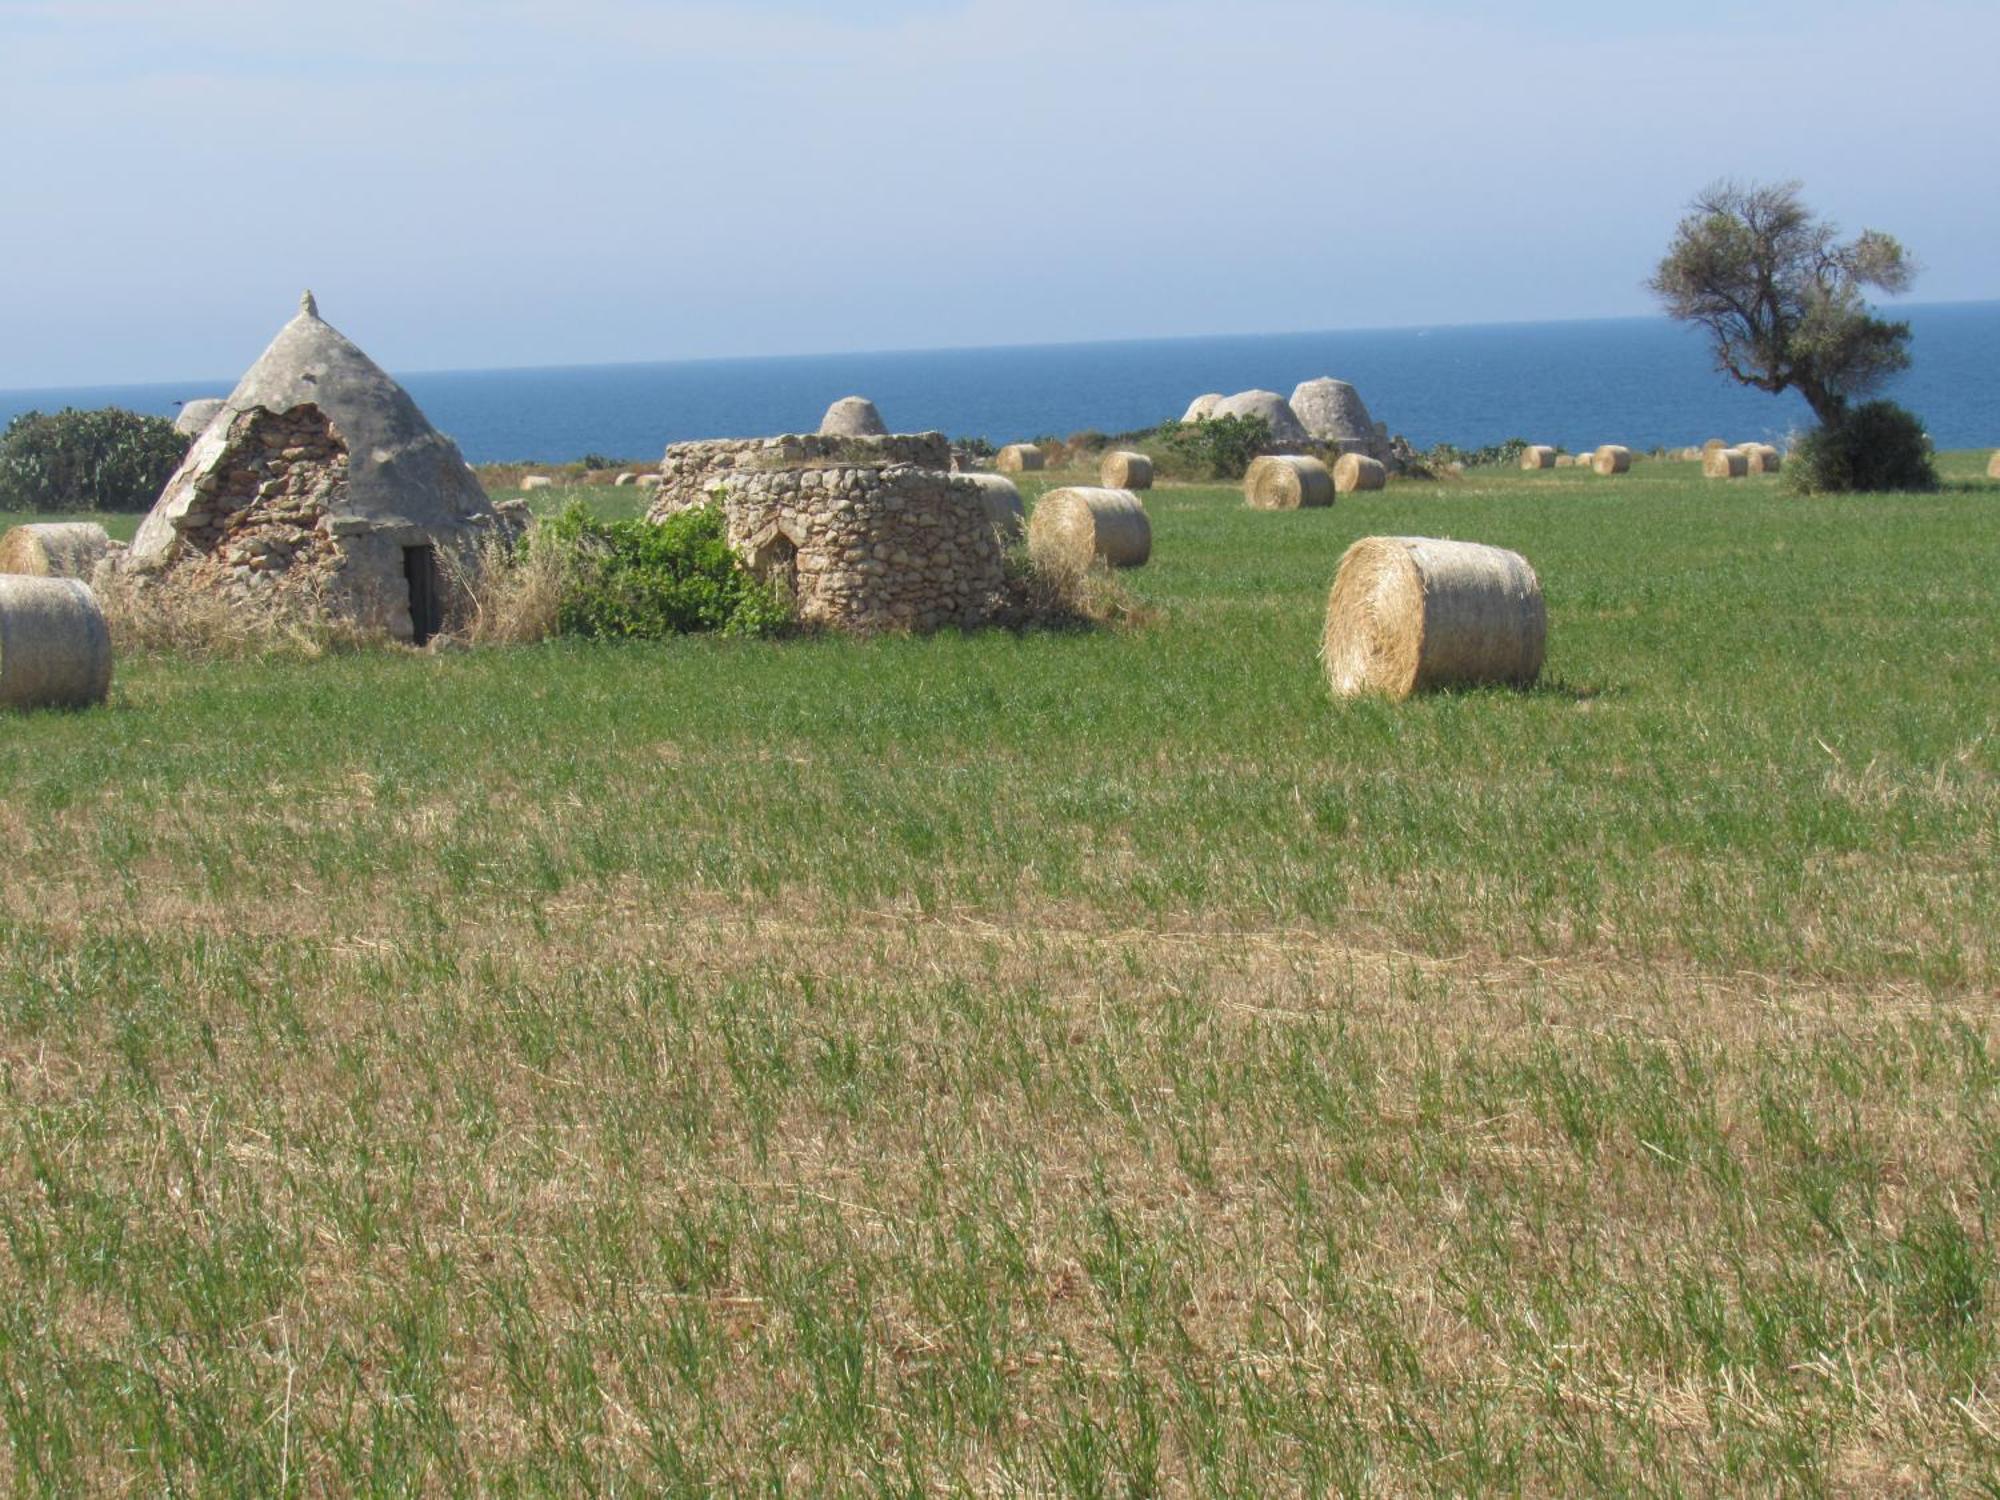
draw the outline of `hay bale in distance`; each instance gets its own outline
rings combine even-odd
[[[1782,470],[1782,455],[1774,445],[1760,443],[1746,443],[1738,446],[1746,458],[1747,472],[1752,475],[1775,474]]]
[[[1542,470],[1551,469],[1556,466],[1557,452],[1553,446],[1541,445],[1532,445],[1523,450],[1519,466],[1522,470]]]
[[[1099,479],[1101,487],[1135,491],[1151,489],[1154,477],[1153,461],[1144,453],[1120,450],[1107,453],[1100,464]]]
[[[635,471],[620,472],[613,481],[615,487],[625,487],[634,485],[639,477]]]
[[[16,526],[0,537],[0,574],[87,579],[110,549],[110,540],[103,527],[94,523],[45,523]]]
[[[1140,567],[1150,558],[1151,526],[1141,501],[1130,491],[1106,488],[1072,487],[1052,490],[1039,500],[1028,522],[1027,536],[1031,555],[1059,566],[1082,569],[1100,560],[1112,567]]]
[[[1046,459],[1041,449],[1032,444],[1019,443],[1007,445],[999,450],[995,459],[995,469],[1002,473],[1013,473],[1039,471],[1045,468]]]
[[[1741,450],[1723,448],[1706,451],[1703,461],[1703,475],[1709,479],[1733,479],[1745,477],[1748,473],[1748,458]]]
[[[1987,473],[1988,478],[2000,479],[2000,450],[1996,450],[1989,462]]]
[[[1704,456],[1710,453],[1728,448],[1729,446],[1725,441],[1719,438],[1712,438],[1705,441],[1699,450]]]
[[[1346,453],[1336,461],[1331,471],[1335,490],[1338,494],[1381,490],[1386,486],[1387,467],[1376,459],[1357,453]]]
[[[1568,468],[1577,466],[1582,461],[1577,455],[1565,453],[1556,454],[1552,467],[1557,468]]]
[[[1589,461],[1592,472],[1600,476],[1620,475],[1629,472],[1634,457],[1627,446],[1606,444],[1596,448]]]
[[[1315,458],[1287,455],[1264,455],[1253,460],[1246,471],[1244,489],[1246,504],[1259,510],[1291,510],[1333,505],[1336,491],[1333,477],[1324,464]]]
[[[529,492],[552,488],[554,483],[553,479],[547,476],[537,475],[529,475],[523,477],[520,483],[521,491]]]
[[[957,476],[974,486],[989,520],[1002,537],[1004,545],[1012,545],[1022,537],[1025,527],[1025,509],[1019,490],[1011,480],[1000,474],[970,473]]]
[[[1224,400],[1222,393],[1204,393],[1193,400],[1180,420],[1183,424],[1203,421],[1212,415],[1216,406]]]
[[[817,433],[824,436],[887,436],[889,430],[873,402],[863,396],[847,396],[832,403],[824,415]]]
[[[1321,655],[1334,693],[1342,698],[1375,691],[1400,700],[1419,690],[1455,684],[1534,682],[1542,666],[1546,640],[1546,610],[1539,581],[1531,565],[1516,552],[1476,543],[1413,537],[1368,537],[1354,543],[1341,558],[1329,597]]]
[[[0,576],[0,706],[17,709],[88,706],[105,700],[112,674],[112,647],[106,622],[92,590],[78,579]]]

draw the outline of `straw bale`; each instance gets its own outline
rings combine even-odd
[[[1246,471],[1244,489],[1246,502],[1250,507],[1263,510],[1290,510],[1331,506],[1336,492],[1333,476],[1322,462],[1314,458],[1288,455],[1264,455],[1253,460]]]
[[[1387,467],[1376,459],[1358,453],[1347,453],[1338,459],[1331,470],[1336,493],[1345,494],[1361,491],[1378,491],[1386,487]]]
[[[1607,444],[1596,448],[1589,461],[1593,473],[1602,476],[1620,475],[1629,472],[1634,456],[1628,447]]]
[[[88,579],[110,549],[110,540],[103,527],[94,523],[43,523],[16,526],[0,537],[0,574]]]
[[[1099,479],[1102,487],[1135,491],[1149,489],[1153,486],[1154,473],[1152,460],[1143,453],[1119,450],[1107,453],[1100,464]]]
[[[1988,478],[2000,479],[2000,450],[1996,450],[1989,461],[1987,472]]]
[[[1420,690],[1456,684],[1533,683],[1542,666],[1546,641],[1546,612],[1540,584],[1532,566],[1516,552],[1476,543],[1415,537],[1368,537],[1353,544],[1341,558],[1330,594],[1321,654],[1334,694],[1344,697],[1377,692],[1398,700]]]
[[[1707,451],[1703,461],[1703,476],[1710,479],[1733,479],[1745,477],[1749,472],[1747,455],[1737,449],[1722,448]]]
[[[1745,455],[1747,471],[1751,475],[1779,473],[1782,468],[1782,455],[1774,445],[1761,443],[1746,443],[1739,446]]]
[[[1037,558],[1080,570],[1100,560],[1112,567],[1142,566],[1151,554],[1151,526],[1141,500],[1128,490],[1071,486],[1051,491],[1040,498],[1029,520],[1027,533],[1030,550]]]
[[[995,458],[995,468],[1002,473],[1014,473],[1036,471],[1045,469],[1046,457],[1036,445],[1022,443],[1008,445],[1000,449]]]
[[[1532,445],[1523,450],[1519,465],[1522,470],[1539,470],[1550,469],[1556,466],[1557,453],[1555,447],[1544,445]]]
[[[17,709],[44,707],[80,707],[104,701],[112,674],[112,648],[106,621],[90,588],[78,579],[0,576],[0,706]]]
[[[973,485],[990,521],[1002,537],[1003,545],[1011,545],[1020,539],[1025,530],[1025,510],[1020,492],[1013,482],[1003,475],[982,473],[967,473],[955,477]]]

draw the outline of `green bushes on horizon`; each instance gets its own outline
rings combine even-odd
[[[171,421],[114,407],[98,409],[65,408],[51,415],[31,410],[14,418],[0,437],[0,512],[148,511],[185,456],[192,440],[175,431]]]

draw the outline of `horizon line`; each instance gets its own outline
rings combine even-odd
[[[1194,343],[1233,339],[1315,338],[1351,334],[1410,333],[1539,327],[1592,323],[1673,321],[1662,313],[1444,323],[1382,324],[1295,330],[1257,330],[1070,340],[1052,340],[786,352],[766,354],[707,355],[646,359],[618,359],[548,364],[408,368],[396,373],[399,379],[414,377],[556,373],[586,370],[659,368],[664,366],[713,365],[847,358],[878,358],[963,353],[1104,348]],[[0,388],[0,397],[32,396],[40,393],[163,388],[179,384],[210,386],[211,382],[179,380],[134,380]],[[1892,311],[2000,305],[2000,297],[1900,302]],[[222,391],[233,389],[240,373]]]

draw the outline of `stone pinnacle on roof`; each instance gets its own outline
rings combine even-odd
[[[317,319],[319,315],[318,307],[313,292],[307,288],[301,295],[299,309],[303,315]]]

